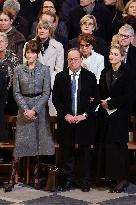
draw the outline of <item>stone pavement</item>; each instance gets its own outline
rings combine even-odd
[[[43,190],[38,191],[34,189],[31,187],[18,183],[20,184],[16,185],[12,192],[4,193],[3,189],[1,187],[0,192],[0,205],[93,205],[99,205],[136,205],[136,185],[132,184],[130,184],[127,190],[127,192],[123,193],[108,193],[108,189],[107,188],[97,187],[91,189],[90,192],[84,193],[77,189],[65,192],[53,192],[41,191]]]

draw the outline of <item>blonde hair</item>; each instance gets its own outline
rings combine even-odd
[[[124,47],[119,44],[113,44],[115,45],[111,45],[110,50],[113,49],[118,49],[120,52],[121,56],[125,56],[125,51]]]
[[[40,20],[36,28],[36,36],[38,36],[38,29],[41,27],[46,29],[49,30],[49,34],[50,34],[49,38],[53,38],[54,36],[54,30],[52,24],[47,21]]]
[[[132,0],[128,1],[128,2],[123,10],[123,15],[122,13],[123,17],[128,16],[128,12],[129,8],[132,3],[136,2],[136,0]]]
[[[89,20],[91,20],[89,19],[93,20],[93,22],[95,29],[94,28],[95,32],[98,28],[96,18],[92,15],[88,14],[84,16],[83,16],[80,21],[80,27]]]
[[[113,36],[112,39],[111,43],[111,47],[117,44],[119,44],[118,38],[118,34],[117,34]]]

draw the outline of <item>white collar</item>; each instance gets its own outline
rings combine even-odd
[[[78,76],[80,75],[81,69],[79,69],[76,73],[77,77]],[[72,72],[69,68],[69,74],[70,76],[74,74],[74,72]]]

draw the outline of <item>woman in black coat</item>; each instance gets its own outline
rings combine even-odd
[[[100,84],[100,105],[98,113],[98,165],[97,169],[98,173],[98,177],[104,175],[105,178],[116,183],[114,185],[110,190],[111,192],[115,192],[119,193],[125,191],[128,185],[127,176],[128,178],[128,147],[127,147],[129,128],[130,116],[132,96],[133,94],[133,83],[129,71],[122,62],[124,57],[124,51],[122,47],[118,44],[111,47],[110,52],[109,59],[110,63],[108,71],[103,72],[101,76],[99,86]]]

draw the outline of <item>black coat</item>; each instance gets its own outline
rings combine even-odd
[[[18,14],[13,24],[13,25],[17,30],[18,31],[23,34],[23,36],[27,39],[29,32],[29,28],[28,21],[23,17]]]
[[[107,101],[108,102],[108,106],[110,110],[114,109],[118,109],[115,112],[110,115],[108,115],[107,111],[101,107],[99,108],[98,117],[98,133],[99,141],[106,142],[114,143],[117,142],[123,143],[128,142],[129,124],[132,99],[133,91],[133,83],[130,71],[122,64],[119,69],[120,69],[120,73],[118,77],[112,82],[111,83],[112,68],[111,68],[107,71],[102,73],[101,76],[99,85],[100,89],[100,99],[106,99],[110,97],[112,99]]]
[[[126,66],[132,71],[135,78],[136,80],[136,47],[131,44],[130,43],[129,48],[127,54]]]
[[[111,39],[111,35],[112,27],[111,29],[112,22],[112,18],[110,13],[108,9],[102,5],[96,2],[95,5],[95,6],[91,14],[95,16],[97,23],[99,29],[95,32],[97,36],[99,36],[104,39],[106,40],[106,42],[110,43]],[[76,37],[81,33],[80,28],[80,20],[85,14],[86,16],[85,10],[84,12],[83,7],[79,6],[75,7],[76,8],[71,9],[69,16],[69,20],[67,24],[68,26],[69,35],[69,39],[72,39]]]
[[[53,103],[57,111],[58,121],[58,128],[60,143],[65,144],[71,144],[75,143],[82,144],[93,144],[95,140],[95,110],[97,102],[97,86],[96,79],[94,74],[82,68],[81,71],[78,83],[77,111],[77,115],[82,114],[86,112],[88,114],[88,118],[78,124],[70,124],[63,118],[68,114],[72,114],[71,88],[71,76],[69,75],[69,71],[68,69],[61,72],[57,74],[55,79],[53,93]],[[91,98],[95,98],[93,102],[91,102]]]

